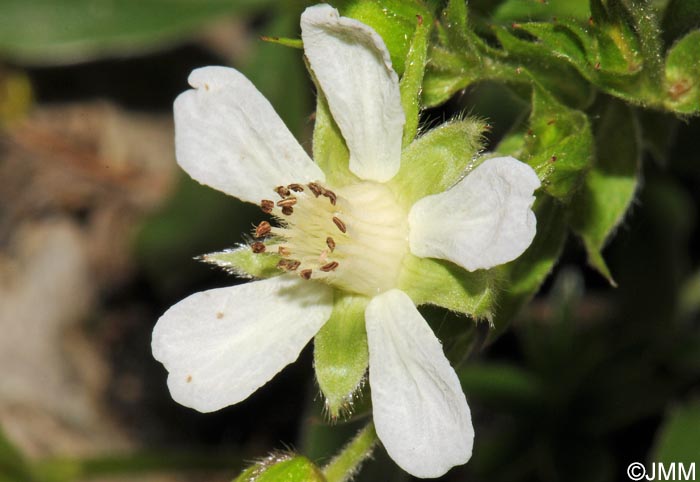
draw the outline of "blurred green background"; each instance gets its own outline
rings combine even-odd
[[[299,360],[245,402],[213,414],[201,414],[177,405],[167,393],[165,370],[150,356],[150,331],[166,307],[194,292],[240,281],[195,260],[195,256],[237,245],[258,216],[258,210],[193,182],[178,169],[174,161],[171,112],[174,96],[187,88],[187,76],[194,67],[217,64],[233,66],[245,73],[269,100],[307,149],[313,125],[314,93],[299,50],[263,42],[260,35],[298,37],[298,17],[309,2],[250,0],[0,0],[0,351],[4,375],[0,380],[0,482],[93,480],[208,481],[233,479],[249,462],[276,449],[292,449],[322,464],[363,424],[360,419],[327,426],[307,347]],[[449,313],[425,310],[458,371],[473,413],[476,437],[473,460],[440,479],[447,481],[624,481],[629,462],[700,462],[700,121],[636,108],[634,113],[643,133],[642,181],[631,209],[604,253],[618,289],[588,267],[581,243],[571,237],[556,268],[536,298],[513,321],[510,332],[478,346],[455,335],[464,321]],[[495,82],[470,86],[442,106],[425,111],[421,121],[431,126],[464,112],[489,119],[491,147],[529,111],[529,97]],[[501,24],[555,16],[588,19],[587,1],[481,0],[469,3],[474,15]],[[410,481],[379,448],[358,477],[360,481]],[[689,30],[700,26],[699,2],[670,0],[666,16],[679,16]],[[381,8],[381,1],[368,0],[369,8]],[[596,102],[588,109],[596,121]]]

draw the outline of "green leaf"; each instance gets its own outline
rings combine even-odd
[[[390,186],[395,193],[399,202],[409,209],[418,200],[428,195],[445,191],[460,180],[483,146],[483,133],[486,128],[486,123],[480,119],[468,118],[444,123],[438,127],[430,130],[418,138],[403,150],[400,170],[390,182]]]
[[[671,47],[666,58],[665,71],[665,88],[666,98],[665,103],[666,107],[681,113],[690,114],[700,112],[700,29],[688,34]]]
[[[637,186],[637,177],[641,158],[640,133],[637,123],[629,107],[619,102],[611,101],[604,106],[595,125],[597,154],[594,166],[588,174],[582,188],[577,194],[572,203],[571,227],[582,238],[588,255],[589,263],[614,285],[613,279],[601,255],[601,251],[609,237],[622,220],[633,199]]]
[[[484,318],[490,320],[495,306],[501,276],[498,269],[480,270],[469,272],[451,262],[430,258],[421,258],[408,254],[404,259],[402,273],[397,286],[409,295],[416,305],[431,304],[480,319]]]
[[[247,469],[232,482],[327,482],[319,468],[305,457],[298,455],[283,453],[276,453],[267,457],[254,466]]]
[[[200,257],[200,260],[220,267],[238,276],[248,278],[267,278],[276,276],[282,273],[277,267],[277,264],[281,258],[277,254],[267,253],[253,253],[250,246],[244,245],[237,248],[224,251],[207,254]]]
[[[507,287],[498,298],[494,319],[496,330],[491,333],[490,337],[494,338],[503,332],[523,305],[536,293],[551,271],[558,259],[567,237],[567,213],[565,207],[558,201],[546,195],[539,195],[533,207],[537,221],[537,230],[535,238],[530,246],[520,257],[504,266],[501,273],[503,286]]]
[[[542,188],[549,194],[561,200],[568,200],[579,187],[592,159],[593,153],[593,141],[588,117],[582,112],[570,109],[559,103],[541,88],[535,87],[533,91],[533,108],[530,118],[530,128],[525,139],[525,154],[522,160],[534,168],[542,182]]]
[[[685,464],[685,470],[689,469],[691,464],[700,465],[700,428],[700,400],[696,399],[683,405],[673,408],[670,412],[659,432],[651,460],[665,464],[680,463]]]
[[[588,19],[589,13],[588,1],[584,0],[553,1],[531,0],[506,0],[499,5],[493,15],[492,20],[498,22],[508,22],[530,20],[549,20],[554,17],[559,18],[574,18],[580,20]]]
[[[57,2],[53,0],[4,0],[0,5],[0,55],[18,61],[45,64],[73,63],[110,55],[132,54],[136,51],[148,49],[187,37],[207,23],[222,17],[249,10],[261,10],[273,2],[254,0],[118,0],[110,2],[102,2],[94,0],[73,0],[69,2]]]
[[[349,152],[339,128],[333,119],[326,98],[316,83],[317,101],[313,138],[313,158],[326,175],[326,180],[335,187],[339,187],[360,181],[349,169]]]
[[[348,414],[352,411],[353,397],[361,386],[369,363],[364,311],[369,300],[362,296],[336,291],[333,311],[330,318],[314,338],[314,365],[319,386],[326,399],[326,408],[331,418],[335,419],[342,414]]]
[[[421,16],[418,19],[406,60],[405,65],[405,70],[400,82],[401,101],[406,118],[403,135],[403,146],[407,145],[415,138],[418,127],[419,117],[421,107],[420,100],[427,57],[427,50],[429,37],[433,23],[431,18],[425,18]]]
[[[535,23],[531,28],[544,36],[538,41],[531,41],[520,37],[503,27],[494,27],[494,32],[498,40],[509,57],[509,62],[514,65],[513,71],[500,77],[501,81],[513,82],[519,79],[520,82],[534,82],[567,104],[583,108],[590,104],[593,94],[589,83],[573,65],[581,66],[586,63],[582,49],[574,35],[564,28],[554,30]],[[517,25],[517,31],[524,31],[530,24]]]

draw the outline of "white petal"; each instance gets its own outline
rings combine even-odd
[[[307,155],[269,103],[247,78],[234,69],[223,67],[204,67],[193,71],[187,80],[194,88],[179,95],[174,104],[176,155],[178,163],[195,180],[243,200],[255,203],[273,196],[273,188],[280,185],[324,180],[324,174]]]
[[[471,456],[474,435],[469,408],[457,376],[445,356],[439,341],[406,294],[399,290],[393,289],[373,298],[366,309],[366,321],[370,358],[370,381],[374,423],[378,435],[392,459],[403,469],[415,476],[423,478],[440,477],[452,467],[466,463]]]
[[[332,309],[332,290],[323,284],[307,282],[288,275],[235,286],[205,291],[191,295],[173,306],[159,319],[153,331],[152,344],[153,356],[169,370],[168,384],[173,400],[202,412],[211,412],[242,401],[298,357],[299,353],[330,316]]]
[[[409,240],[411,252],[418,257],[431,257],[449,260],[471,271],[503,264],[520,256],[532,242],[536,231],[536,218],[531,208],[534,201],[533,191],[541,185],[537,176],[530,166],[510,157],[488,159],[448,191],[420,199],[412,208],[409,214]]]
[[[338,11],[327,5],[317,5],[306,9],[301,18],[302,39],[306,56],[327,100],[333,117],[341,131],[350,151],[349,169],[361,179],[384,182],[390,179],[399,171],[402,135],[405,118],[401,104],[398,78],[392,67],[388,51],[381,37],[371,28],[356,20],[339,16]]]

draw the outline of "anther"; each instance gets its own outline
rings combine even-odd
[[[278,207],[289,207],[294,206],[297,202],[297,198],[295,197],[288,197],[288,198],[281,200],[276,203]]]
[[[332,220],[334,223],[342,233],[346,233],[347,229],[345,223],[339,219],[340,218],[334,216],[332,219]]]
[[[291,251],[287,248],[283,246],[278,246],[278,254],[285,257],[290,255],[291,253]]]
[[[253,252],[257,254],[265,252],[266,248],[265,244],[261,242],[255,242],[251,244],[251,248]]]
[[[312,270],[310,269],[305,269],[299,272],[300,276],[300,277],[306,280],[308,280],[311,278],[312,274]]]
[[[321,195],[324,190],[321,186],[316,183],[311,183],[307,184],[307,185],[314,195],[315,197],[319,197],[319,195]]]
[[[323,196],[330,198],[329,199],[331,204],[335,206],[336,204],[337,197],[335,193],[329,190],[325,190],[322,192]]]
[[[254,237],[258,238],[262,237],[270,233],[271,229],[271,227],[270,223],[266,221],[261,221],[258,225],[255,230]]]
[[[288,259],[283,259],[278,262],[277,267],[278,268],[287,271],[293,271],[297,269],[300,265],[300,261],[296,260]]]
[[[277,186],[274,190],[280,197],[284,198],[290,195],[290,192],[288,188],[284,186]]]
[[[295,192],[303,192],[304,190],[303,186],[299,184],[295,183],[294,183],[287,186],[289,189]]]
[[[283,214],[288,216],[292,214],[293,214],[294,211],[292,207],[288,206],[284,206],[283,208],[282,206],[282,212]]]
[[[267,214],[271,213],[274,207],[274,201],[270,200],[262,200],[260,206],[262,211]]]
[[[326,239],[326,243],[331,252],[333,252],[336,246],[336,244],[332,237],[327,237]]]
[[[321,271],[328,272],[335,270],[339,265],[339,263],[335,261],[334,261],[321,266]]]

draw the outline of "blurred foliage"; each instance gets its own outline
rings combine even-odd
[[[421,307],[454,363],[473,410],[478,435],[472,462],[447,474],[443,480],[532,481],[538,480],[621,481],[628,462],[699,462],[700,314],[700,259],[697,211],[700,204],[700,163],[698,159],[700,96],[700,3],[696,0],[643,1],[621,0],[562,1],[514,0],[432,1],[344,0],[334,3],[342,12],[374,27],[384,38],[401,81],[401,93],[408,119],[404,137],[409,162],[451,162],[458,172],[480,148],[474,133],[487,126],[486,148],[527,161],[543,181],[534,208],[539,223],[536,239],[522,257],[500,268],[460,277],[451,264],[425,259],[437,280],[411,281],[414,299],[436,300],[427,290],[443,279],[439,307]],[[192,40],[215,23],[241,18],[251,33],[290,39],[281,43],[296,45],[299,14],[308,2],[235,0],[77,0],[73,2],[4,0],[0,8],[0,127],[25,115],[32,102],[31,71],[34,67],[140,55]],[[229,263],[253,274],[269,272],[270,265],[253,265],[244,251],[221,252],[242,242],[260,212],[183,177],[173,198],[142,228],[133,248],[152,297],[147,303],[166,306],[183,294],[210,284],[232,283],[190,258],[212,251],[218,264]],[[66,481],[96,475],[205,467],[241,469],[241,457],[147,454],[90,460],[58,459],[29,461],[3,435],[0,439],[0,481]],[[309,146],[314,98],[300,50],[254,40],[246,56],[220,59],[243,71],[264,94],[305,146]],[[353,416],[329,427],[314,386],[300,424],[299,455],[249,469],[239,477],[260,480],[324,480],[315,464],[322,466],[353,437],[370,413],[368,386],[355,401]],[[353,180],[343,163],[348,153],[323,97],[318,95],[313,136],[314,156],[337,185]],[[425,153],[409,141],[425,127],[449,118],[425,137],[470,131],[459,138],[465,157],[449,150]],[[356,480],[409,480],[380,450]],[[357,387],[367,361],[356,358],[340,381],[320,380],[322,388],[339,383],[331,415],[338,416],[348,386]],[[315,356],[338,374],[336,354],[353,345],[323,344],[323,334]],[[490,319],[493,329],[477,324],[446,309]],[[465,111],[481,119],[473,125],[463,119]],[[607,282],[582,266],[582,256]],[[548,281],[560,258],[566,266]],[[402,173],[405,183],[416,182],[412,172]]]

